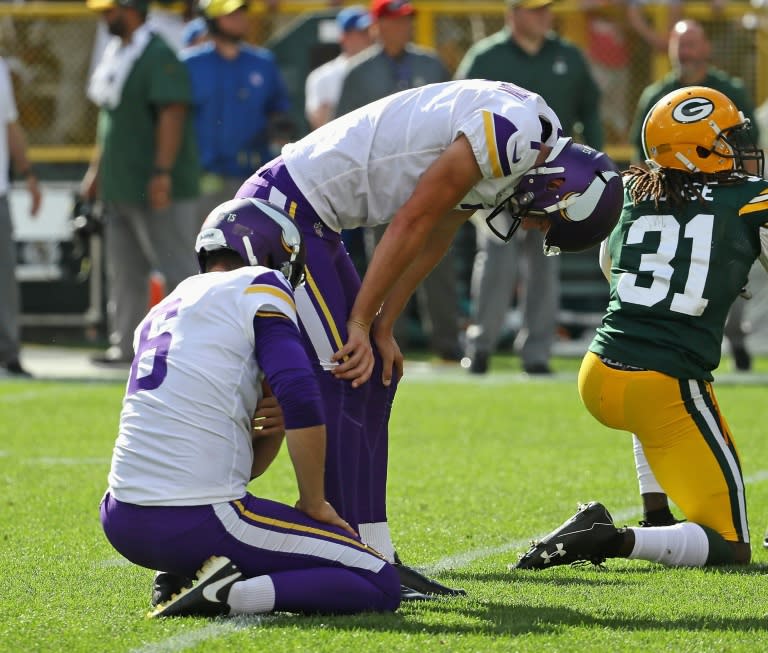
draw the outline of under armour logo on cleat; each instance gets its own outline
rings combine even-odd
[[[544,564],[549,564],[553,558],[558,557],[556,556],[564,557],[566,554],[563,543],[557,543],[556,548],[551,554],[546,551],[541,552],[541,556],[544,560]]]

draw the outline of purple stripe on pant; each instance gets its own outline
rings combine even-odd
[[[116,550],[133,563],[150,568],[193,577],[206,559],[213,555],[227,556],[236,564],[247,578],[269,574],[275,588],[275,611],[339,613],[395,610],[400,603],[400,586],[397,572],[376,553],[342,530],[316,521],[294,508],[248,494],[239,501],[205,506],[139,506],[118,501],[107,493],[100,507],[102,525],[107,538]]]
[[[374,345],[376,364],[370,381],[355,390],[348,381],[339,380],[315,363],[315,368],[324,402],[327,426],[326,498],[355,529],[360,524],[386,521],[386,491],[388,448],[388,421],[397,384],[386,387],[381,383],[381,359]],[[287,198],[283,209],[289,211],[295,202],[294,218],[304,237],[307,253],[307,267],[315,283],[319,297],[309,292],[312,302],[329,338],[333,342],[333,330],[320,306],[325,303],[342,343],[347,338],[346,323],[360,285],[360,279],[338,233],[327,227],[293,182],[282,160],[278,158],[258,171],[245,182],[236,194],[238,198],[253,197],[269,200],[273,188]],[[301,327],[311,360],[316,361],[318,357],[303,326]],[[302,321],[302,308],[298,317]]]

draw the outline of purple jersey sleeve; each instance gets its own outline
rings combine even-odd
[[[323,407],[319,387],[302,342],[299,330],[288,318],[278,314],[266,315],[257,315],[254,319],[255,353],[257,361],[281,406],[283,412],[286,428],[290,429],[314,426],[325,423]]]

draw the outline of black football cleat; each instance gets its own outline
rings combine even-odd
[[[437,595],[424,594],[401,584],[400,593],[401,602],[422,601],[430,601],[439,600],[440,597],[436,596]]]
[[[176,594],[180,593],[185,588],[191,587],[193,580],[186,577],[168,572],[157,571],[153,583],[150,603],[153,608],[160,604],[168,601]]]
[[[510,569],[540,569],[582,561],[600,565],[615,552],[619,541],[620,531],[615,527],[611,515],[601,503],[591,502],[580,506],[576,514],[532,546]]]
[[[30,379],[34,377],[29,371],[22,367],[18,359],[16,359],[4,363],[0,363],[0,378],[5,377],[16,379]]]
[[[227,600],[232,585],[243,577],[238,567],[227,558],[222,556],[213,556],[206,561],[196,575],[197,581],[193,586],[183,589],[180,593],[173,595],[169,601],[158,605],[146,616],[150,618],[176,616],[206,616],[210,617],[230,614],[230,609]]]
[[[414,569],[404,564],[400,561],[399,556],[395,552],[394,559],[394,566],[398,573],[401,585],[422,594],[428,595],[445,596],[459,596],[466,595],[466,590],[459,588],[452,588],[444,585],[428,577]]]

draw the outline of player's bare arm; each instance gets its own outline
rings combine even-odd
[[[410,265],[425,248],[436,227],[482,177],[468,140],[462,135],[453,142],[424,173],[410,197],[395,215],[375,250],[349,317],[347,342],[332,358],[336,361],[343,361],[334,371],[335,376],[352,381],[353,387],[357,387],[369,379],[374,365],[369,334],[374,319],[385,301]],[[425,270],[418,283],[429,270]]]
[[[390,384],[393,372],[398,380],[403,375],[403,357],[394,339],[393,331],[395,322],[404,309],[419,284],[441,260],[450,246],[459,228],[468,218],[471,212],[457,210],[449,213],[438,223],[428,239],[424,248],[402,274],[384,303],[372,327],[372,338],[376,343],[383,360],[382,382],[386,385]]]
[[[186,104],[178,103],[170,103],[159,108],[155,135],[156,149],[154,161],[155,173],[150,177],[148,189],[149,201],[152,208],[156,210],[161,210],[168,207],[171,202],[171,173],[183,136],[183,130],[187,112]]]
[[[343,529],[356,536],[356,532],[342,519],[325,499],[324,488],[324,477],[326,430],[324,425],[286,430],[286,442],[295,473],[300,497],[295,507],[314,519]]]
[[[32,217],[36,216],[40,208],[42,200],[42,196],[36,175],[27,157],[27,141],[24,131],[18,122],[14,121],[7,124],[7,136],[9,153],[15,169],[18,175],[25,177],[28,192],[30,199],[30,209],[29,213]]]

